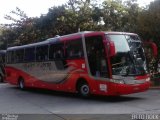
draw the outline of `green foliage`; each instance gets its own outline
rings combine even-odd
[[[4,49],[10,46],[21,45],[35,42],[42,41],[48,38],[53,37],[56,35],[62,35],[77,32],[80,30],[83,31],[101,30],[108,31],[117,31],[134,32],[139,34],[144,40],[149,39],[153,39],[151,40],[157,44],[160,49],[159,39],[160,41],[160,1],[156,0],[148,6],[142,8],[137,5],[136,0],[129,0],[124,2],[121,0],[104,0],[102,4],[98,4],[98,1],[92,0],[68,0],[67,4],[61,6],[49,8],[48,13],[39,17],[32,18],[27,16],[24,11],[23,11],[18,8],[14,9],[16,10],[11,11],[11,15],[5,15],[6,20],[12,21],[12,24],[7,24],[1,25],[0,30],[0,49]],[[103,22],[106,24],[99,24]],[[12,15],[15,16],[17,17],[12,17]]]
[[[17,10],[11,11],[11,15],[17,16],[16,18],[6,14],[5,18],[12,21],[12,23],[3,25],[7,31],[7,35],[5,32],[1,36],[1,41],[6,41],[2,43],[8,43],[10,47],[11,46],[20,45],[36,42],[44,40],[50,37],[54,37],[56,35],[62,35],[80,31],[104,30],[125,31],[134,31],[136,27],[133,27],[136,19],[133,19],[137,13],[138,10],[137,6],[133,7],[130,6],[133,6],[132,2],[128,2],[128,4],[123,4],[121,0],[107,0],[102,3],[104,4],[99,5],[97,4],[99,3],[94,0],[69,0],[67,4],[64,7],[64,5],[57,7],[51,7],[46,15],[42,15],[38,18],[31,18],[27,16],[24,12],[18,8],[15,9]],[[100,24],[101,20],[103,23],[103,19],[105,24],[106,25]],[[130,17],[132,13],[133,15],[134,16]],[[5,36],[8,35],[7,37]]]
[[[104,1],[102,5],[103,5],[103,15],[105,23],[105,26],[106,30],[117,31],[135,32],[137,32],[137,27],[138,29],[137,22],[137,18],[139,14],[141,11],[141,9],[135,1],[136,0],[129,1],[131,0],[127,1],[126,0],[123,4],[122,0],[108,0]]]
[[[158,45],[158,49],[159,51],[160,49],[160,43],[159,45],[160,35],[160,21],[159,23],[160,19],[160,1],[158,0],[154,0],[156,1],[151,2],[149,6],[148,5],[145,9],[144,8],[140,14],[139,12],[139,15],[137,19],[138,31],[138,32],[143,39],[146,40],[156,43],[157,47]],[[160,51],[159,52],[158,57],[158,58],[154,60],[153,56],[152,59],[150,61],[154,66],[154,70],[151,70],[155,72],[157,71],[158,63],[159,58],[160,60]],[[151,58],[151,55],[146,55],[150,57],[148,58]]]
[[[160,1],[158,0],[153,1],[155,2],[151,2],[151,3],[148,7],[148,9],[144,9],[141,13],[139,17],[139,21],[138,19],[139,25],[138,23],[139,27],[139,30],[144,38],[147,39],[156,39],[156,40],[160,38],[160,21],[159,23],[160,19]]]
[[[103,2],[103,13],[105,25],[105,27],[107,30],[116,31],[122,31],[123,22],[122,20],[124,17],[126,13],[125,7],[123,5],[121,0],[107,0]]]

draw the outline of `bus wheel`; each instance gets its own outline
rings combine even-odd
[[[90,89],[88,84],[86,83],[81,83],[78,88],[78,90],[79,94],[83,97],[88,97],[90,93]]]
[[[23,78],[20,78],[18,82],[18,87],[22,90],[24,90],[25,87],[24,83],[25,85],[24,80]]]
[[[0,82],[3,82],[3,78],[1,74],[0,77]]]

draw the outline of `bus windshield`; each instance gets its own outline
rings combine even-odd
[[[119,34],[107,34],[107,39],[114,42],[116,51],[116,55],[115,56],[111,58],[112,68],[112,74],[114,75],[129,76],[142,75],[147,73],[146,61],[143,48],[142,47],[140,39],[137,35]]]

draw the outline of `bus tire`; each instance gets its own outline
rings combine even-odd
[[[78,85],[78,92],[80,96],[84,97],[88,97],[90,94],[90,90],[89,86],[87,82],[80,82]]]
[[[19,78],[18,83],[18,87],[22,90],[26,89],[25,88],[25,83],[23,78]]]
[[[4,80],[2,75],[0,75],[0,81],[2,84],[3,80]]]

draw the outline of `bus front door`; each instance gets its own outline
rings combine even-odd
[[[85,37],[86,52],[87,56],[88,65],[90,74],[94,77],[100,77],[107,78],[108,76],[107,61],[105,55],[106,57],[105,52],[105,50],[103,42],[102,36],[98,35],[100,36],[97,36]]]

